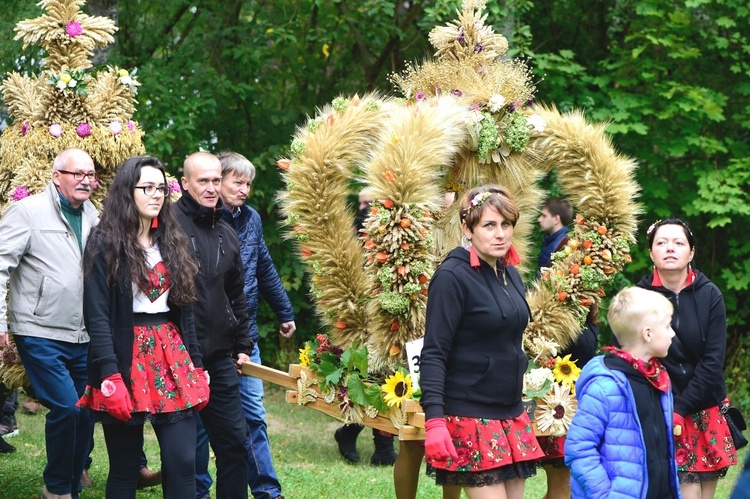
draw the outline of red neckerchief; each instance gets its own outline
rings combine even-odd
[[[686,280],[683,286],[683,288],[687,287],[695,281],[696,275],[693,269],[689,267]],[[652,283],[652,286],[657,287],[663,286],[658,270],[654,268]]]
[[[659,360],[655,358],[648,362],[635,358],[628,352],[613,346],[607,346],[602,348],[603,351],[607,351],[624,360],[631,366],[644,376],[649,382],[653,386],[658,390],[667,393],[670,388],[670,381],[668,373]]]

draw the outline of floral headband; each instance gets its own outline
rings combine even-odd
[[[484,191],[479,193],[474,196],[470,202],[471,207],[477,207],[481,208],[484,202],[492,196],[493,192],[488,191]]]
[[[667,219],[658,219],[650,225],[646,231],[647,238],[650,238],[655,230],[662,225],[666,225],[670,224],[679,225],[683,227],[686,233],[692,238],[693,234],[691,230],[686,223],[679,219],[675,218],[669,218]]]
[[[646,232],[646,236],[650,238],[651,235],[660,223],[662,219],[657,219],[659,220],[654,221],[648,228]]]

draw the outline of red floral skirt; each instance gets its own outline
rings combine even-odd
[[[545,461],[556,459],[564,459],[564,445],[566,437],[564,436],[540,436],[538,439],[540,446],[545,455],[542,459]]]
[[[156,325],[135,325],[134,332],[132,362],[129,383],[134,414],[141,412],[156,414],[183,411],[192,408],[208,398],[201,384],[188,352],[182,341],[179,331],[174,323],[168,322]],[[99,388],[87,386],[83,396],[77,405],[94,411],[107,412],[104,402],[105,398]]]
[[[679,472],[696,473],[708,473],[713,475],[709,478],[714,480],[725,475],[727,467],[737,464],[737,453],[725,417],[720,411],[720,406],[715,406],[685,416],[685,423],[681,437],[675,437],[676,460]],[[687,481],[691,482],[702,481],[697,477],[691,477],[686,480],[681,473],[681,482]],[[728,398],[723,403],[728,405]]]
[[[527,461],[539,460],[544,455],[534,434],[527,412],[522,412],[518,417],[507,420],[496,420],[445,415],[447,429],[451,435],[459,460],[435,461],[428,460],[428,464],[437,469],[460,472],[479,472]]]

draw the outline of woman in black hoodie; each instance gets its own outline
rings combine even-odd
[[[674,410],[676,455],[682,494],[685,499],[697,498],[706,499],[713,498],[719,479],[725,476],[729,466],[737,464],[737,453],[721,408],[729,404],[723,372],[726,341],[726,315],[722,293],[706,276],[691,267],[695,251],[693,234],[684,222],[674,217],[652,223],[647,232],[650,256],[654,264],[653,274],[643,278],[637,286],[661,293],[671,301],[674,307],[672,327],[676,333],[667,357],[662,360],[671,378],[674,397]]]
[[[535,474],[535,461],[543,455],[521,403],[523,377],[528,361],[522,347],[522,334],[528,323],[530,314],[521,277],[513,265],[519,260],[510,243],[519,212],[504,187],[489,185],[472,189],[462,198],[460,213],[463,231],[469,245],[452,250],[432,277],[429,289],[425,335],[420,367],[421,403],[425,411],[426,423],[425,455],[429,473],[435,475],[436,483],[445,487],[463,487],[469,498],[494,496],[521,499],[526,478]]]

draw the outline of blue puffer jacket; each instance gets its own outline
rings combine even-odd
[[[294,311],[274,265],[263,236],[263,229],[261,219],[258,213],[247,205],[243,205],[236,217],[225,207],[221,218],[236,230],[240,243],[240,251],[245,273],[244,290],[247,300],[250,322],[250,336],[257,342],[259,335],[257,324],[257,314],[259,302],[258,293],[262,293],[276,314],[280,324],[294,320]]]
[[[576,384],[578,407],[565,441],[565,463],[571,470],[572,498],[590,499],[603,498],[613,499],[644,498],[648,488],[646,453],[642,430],[638,416],[632,389],[624,374],[618,371],[611,370],[604,365],[603,356],[597,356],[586,364]],[[661,395],[662,410],[667,428],[672,428],[673,401],[671,391]],[[675,499],[680,497],[676,463],[673,458],[670,474]],[[669,431],[669,442],[670,454],[674,457],[674,441]]]

